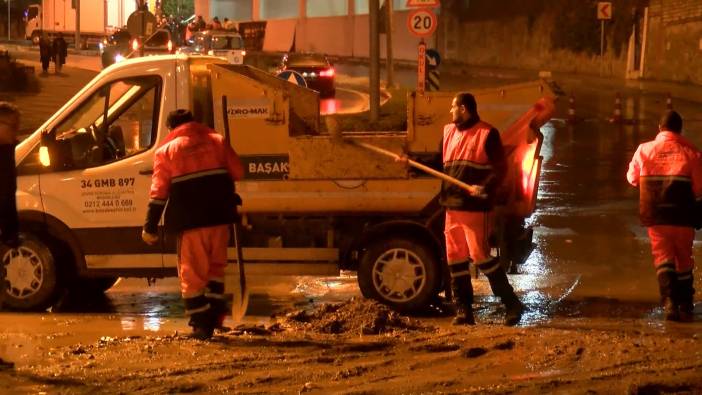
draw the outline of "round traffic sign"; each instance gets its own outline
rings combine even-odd
[[[305,87],[307,87],[306,81],[301,74],[295,71],[291,70],[286,70],[277,74],[277,77],[287,81],[291,83]]]
[[[414,35],[418,37],[427,37],[432,35],[435,31],[437,27],[437,18],[431,9],[419,9],[409,13],[407,21],[409,31]]]

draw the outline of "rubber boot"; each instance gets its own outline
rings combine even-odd
[[[693,322],[694,318],[694,308],[693,297],[695,292],[693,282],[694,280],[692,272],[680,274],[679,272],[675,290],[676,296],[676,303],[678,306],[679,321],[687,323]]]
[[[206,296],[211,307],[213,318],[213,327],[216,329],[224,329],[223,323],[225,318],[229,311],[224,295],[224,284],[219,282],[210,281],[207,286]]]
[[[472,306],[473,298],[473,292],[470,275],[468,274],[464,274],[459,276],[451,278],[451,285],[456,314],[452,322],[453,325],[475,325],[474,315]]]
[[[212,336],[214,329],[215,316],[208,299],[204,294],[202,294],[194,297],[184,298],[184,303],[186,312],[190,317],[188,325],[192,327],[193,329],[192,337],[200,340],[204,340],[208,339]]]
[[[515,293],[509,282],[504,270],[501,266],[490,273],[486,275],[489,281],[493,294],[500,298],[506,309],[504,324],[508,326],[514,326],[520,322],[524,310],[524,306]]]
[[[213,334],[214,330],[214,321],[212,312],[211,308],[205,311],[192,314],[189,321],[189,326],[193,327],[193,331],[190,337],[200,340],[207,340],[211,338]]]
[[[674,291],[676,283],[676,273],[671,270],[661,270],[663,266],[668,264],[665,264],[658,267],[657,278],[659,285],[659,290],[661,297],[661,302],[664,312],[665,320],[670,321],[678,321],[680,317],[677,303],[674,299]]]

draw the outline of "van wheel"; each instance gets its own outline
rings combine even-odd
[[[57,287],[57,273],[54,255],[45,243],[31,236],[24,237],[20,246],[16,249],[10,249],[4,246],[0,248],[0,256],[6,271],[7,291],[4,302],[7,307],[16,310],[41,310],[46,308],[54,301]]]
[[[41,33],[36,31],[32,33],[31,38],[32,45],[39,45],[41,37]]]
[[[405,312],[416,312],[426,307],[431,301],[437,292],[440,281],[440,268],[439,263],[432,251],[424,244],[412,239],[395,238],[377,242],[369,246],[359,263],[358,278],[359,286],[362,293],[366,298],[372,298],[397,310]]]

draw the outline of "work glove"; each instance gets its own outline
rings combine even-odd
[[[146,244],[151,245],[155,245],[159,240],[159,236],[156,234],[149,233],[144,230],[142,230],[142,234],[141,235],[142,239]]]

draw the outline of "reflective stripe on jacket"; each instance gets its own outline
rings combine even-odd
[[[150,233],[155,233],[164,207],[168,204],[165,215],[165,227],[170,232],[178,232],[189,229],[232,223],[237,220],[236,205],[241,202],[235,192],[234,181],[241,179],[243,174],[243,168],[237,155],[223,137],[207,127],[198,123],[192,122],[180,126],[172,131],[157,150],[154,157],[153,172],[145,230]]]
[[[477,120],[465,130],[460,130],[454,123],[448,124],[444,127],[442,147],[444,172],[450,176],[471,185],[483,185],[488,198],[483,198],[471,196],[461,188],[443,180],[440,200],[440,204],[449,209],[467,211],[488,211],[492,209],[497,188],[501,183],[505,173],[506,165],[503,148],[498,130],[487,123]]]
[[[640,187],[640,219],[644,226],[662,225],[695,226],[694,216],[696,199],[702,197],[702,158],[700,153],[693,144],[677,133],[666,131],[660,131],[654,140],[639,145],[629,165],[627,180],[631,185]]]

